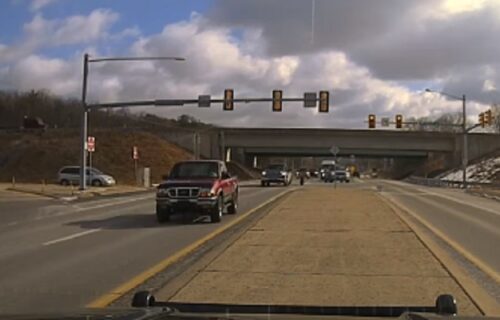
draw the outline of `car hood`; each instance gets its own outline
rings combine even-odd
[[[209,188],[207,189],[212,188],[215,183],[216,179],[173,179],[162,182],[159,186],[159,188],[163,188],[184,187],[190,187]]]

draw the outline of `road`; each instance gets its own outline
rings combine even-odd
[[[500,256],[497,251],[500,244],[500,202],[467,194],[460,190],[446,189],[418,186],[396,181],[378,181],[371,184],[381,185],[383,194],[417,216],[444,236],[448,243],[452,243],[473,262],[500,284]]]
[[[0,191],[0,313],[21,312],[28,310],[47,311],[69,310],[84,306],[95,298],[109,291],[155,264],[239,216],[224,216],[221,224],[212,224],[202,220],[186,225],[177,221],[159,226],[154,215],[154,193],[110,199],[95,200],[78,203],[70,203]],[[284,191],[283,187],[264,188],[249,186],[241,188],[239,213],[243,213]]]
[[[84,306],[93,300],[175,253],[209,234],[222,225],[229,223],[239,216],[225,216],[221,224],[210,224],[203,220],[187,225],[182,224],[178,221],[158,226],[154,214],[154,194],[146,194],[110,199],[95,200],[77,203],[64,203],[60,201],[0,191],[0,289],[0,313],[23,312],[29,305],[31,310],[46,311],[59,311]],[[383,194],[420,217],[471,256],[494,277],[500,273],[500,256],[496,253],[500,242],[500,204],[494,201],[466,194],[460,191],[416,186],[400,182],[381,180],[374,180],[363,183],[339,184],[339,188],[373,188],[378,185],[382,187]],[[239,213],[245,212],[284,191],[283,187],[262,188],[258,186],[248,186],[241,189]],[[325,184],[311,179],[307,185]]]

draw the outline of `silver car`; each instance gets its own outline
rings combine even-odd
[[[87,180],[87,184],[94,186],[111,186],[116,184],[115,180],[112,176],[104,174],[99,170],[95,168],[87,168],[86,174]],[[65,166],[59,170],[57,180],[61,185],[80,184],[80,166]]]

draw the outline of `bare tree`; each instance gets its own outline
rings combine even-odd
[[[427,131],[450,132],[462,132],[462,124],[463,118],[461,113],[446,113],[435,119],[428,117],[414,118],[410,118],[406,121],[408,122],[407,126],[408,130],[413,131]]]

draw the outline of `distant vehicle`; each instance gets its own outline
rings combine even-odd
[[[345,168],[349,171],[350,175],[350,176],[355,177],[360,177],[360,174],[356,165],[354,164],[352,164],[346,167],[348,168]]]
[[[315,169],[309,169],[309,175],[312,177],[318,177],[319,175],[319,170]]]
[[[24,116],[23,120],[22,127],[25,130],[41,130],[45,131],[48,127],[40,117],[32,117]]]
[[[86,172],[87,184],[94,186],[111,186],[116,184],[115,180],[112,176],[105,174],[99,170],[95,168],[87,168]],[[71,185],[80,183],[80,166],[65,166],[59,170],[57,180],[62,185]]]
[[[182,213],[186,218],[190,213],[205,214],[209,215],[212,223],[216,223],[221,221],[222,216],[227,209],[227,214],[234,214],[237,212],[239,187],[237,178],[230,175],[224,162],[216,160],[201,160],[197,161],[185,161],[175,164],[166,180],[159,185],[157,189],[156,202],[156,214],[158,222],[170,221],[171,214]]]
[[[335,165],[333,164],[323,164],[320,169],[319,171],[320,173],[320,178],[321,180],[325,180],[325,178],[329,172],[334,171],[335,169]]]
[[[285,186],[291,184],[292,180],[292,173],[290,169],[286,165],[282,164],[272,164],[262,171],[261,176],[261,186],[270,186],[271,183],[279,183]]]
[[[310,178],[311,176],[309,170],[308,170],[305,168],[301,168],[296,171],[296,177],[298,178],[302,175],[306,178]]]
[[[341,168],[336,169],[338,170],[327,170],[325,174],[324,181],[325,182],[332,182],[336,181],[343,182],[350,182],[350,174],[348,170]]]

